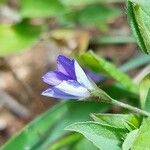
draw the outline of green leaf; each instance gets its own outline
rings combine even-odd
[[[119,145],[121,144],[121,140],[123,133],[124,135],[124,130],[115,128],[110,126],[101,124],[96,122],[92,122],[93,121],[89,122],[82,122],[76,123],[71,125],[66,128],[67,130],[74,131],[78,132],[82,134],[96,146],[100,149],[105,150],[109,150],[111,147],[111,150],[121,150],[121,147]]]
[[[55,142],[54,144],[50,145],[50,147],[48,147],[48,150],[58,150],[62,148],[67,148],[73,145],[74,144],[75,144],[82,139],[82,136],[81,135],[77,133],[75,133],[67,135],[60,139]]]
[[[111,3],[124,2],[124,0],[73,0],[75,1],[69,0],[61,0],[62,2],[63,3],[68,6],[82,6],[89,5],[97,3]]]
[[[149,27],[150,21],[150,17],[149,8],[150,4],[148,3],[144,3],[147,1],[143,0],[139,0],[141,1],[134,0],[134,2],[130,2],[133,0],[128,0],[128,11],[129,21],[133,32],[138,42],[138,43],[141,48],[145,53],[150,54],[150,25]],[[143,6],[147,5],[148,6],[144,7],[144,12],[143,10]],[[138,3],[139,2],[141,3]]]
[[[131,92],[126,88],[119,83],[117,82],[118,83],[114,83],[111,85],[104,85],[102,88],[109,96],[115,99],[128,99],[129,101],[130,102],[136,101],[135,102],[135,103],[138,107],[139,102],[138,104],[137,102],[139,99],[138,95]]]
[[[42,28],[38,26],[34,26],[26,22],[23,22],[12,26],[8,25],[1,24],[0,27],[0,56],[4,56],[12,54],[19,52],[20,52],[26,48],[27,48],[34,44],[39,38],[40,34],[42,30]]]
[[[90,5],[92,6],[88,6],[78,12],[78,17],[77,15],[78,22],[82,25],[95,26],[99,28],[103,31],[107,30],[108,26],[107,28],[107,21],[115,18],[116,17],[120,16],[121,13],[119,9],[115,7],[108,7],[101,5]]]
[[[89,114],[91,112],[101,112],[105,111],[108,107],[109,105],[91,102],[83,102],[75,101],[71,100],[73,101],[68,101],[61,103],[58,104],[54,107],[43,114],[33,121],[20,132],[6,143],[1,149],[2,150],[11,150],[13,146],[13,150],[17,150],[19,146],[19,150],[23,150],[28,148],[30,150],[36,149],[37,150],[44,150],[51,146],[52,144],[63,136],[64,136],[69,133],[63,129],[65,128],[65,127],[73,123],[81,121],[85,121],[90,119]]]
[[[73,0],[75,1],[69,0],[61,0],[63,4],[65,4],[67,6],[75,6],[84,5],[88,5],[93,4],[99,2],[99,0]]]
[[[131,130],[139,127],[141,123],[142,118],[138,115],[130,114],[91,114],[91,116],[94,120],[95,121],[100,122],[102,124],[108,125],[118,128],[127,129]]]
[[[138,67],[142,66],[146,64],[149,64],[150,62],[150,56],[143,53],[139,54],[133,57],[125,63],[120,66],[119,69],[125,72],[128,71],[132,70]]]
[[[127,135],[124,141],[122,146],[122,150],[131,150],[131,148],[137,135],[139,130],[137,129],[134,130],[127,134]]]
[[[150,73],[146,75],[140,83],[140,97],[141,107],[144,109],[146,105],[145,104],[148,93],[150,86]],[[148,99],[147,102],[148,104]]]
[[[137,85],[133,83],[132,79],[130,79],[130,77],[126,74],[121,71],[114,65],[107,61],[103,58],[99,56],[98,56],[91,51],[90,51],[88,52],[87,52],[82,55],[81,55],[79,59],[82,63],[83,64],[88,67],[92,70],[98,73],[102,73],[104,74],[112,77],[119,82],[126,88],[130,91],[134,93],[137,93],[138,89],[137,91]]]
[[[85,138],[84,138],[77,143],[75,145],[71,150],[100,150],[95,146],[94,145],[91,141],[90,141]]]
[[[21,16],[25,18],[40,17],[51,17],[56,16],[62,14],[66,12],[66,8],[65,7],[61,2],[60,0],[44,0],[44,3],[43,0],[36,0],[36,3],[35,0],[21,0],[20,2],[21,7],[20,12]]]
[[[150,135],[150,118],[146,119],[140,128],[137,136],[135,140],[134,141],[132,148],[132,150],[149,150],[150,148],[150,141],[149,143]]]
[[[150,6],[150,3],[146,0],[129,0],[134,3],[135,3],[141,7],[143,11],[145,11],[147,14],[148,15],[150,16],[150,8],[149,10]]]
[[[143,109],[149,112],[150,112],[150,88],[149,88],[146,99],[145,104],[145,108]]]

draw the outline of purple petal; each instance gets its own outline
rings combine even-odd
[[[76,77],[74,67],[74,60],[72,60],[62,55],[59,55],[57,59],[57,63],[58,71],[59,71],[68,76],[69,76],[74,80],[76,80]]]
[[[55,88],[50,88],[43,92],[42,95],[45,96],[57,98],[62,99],[78,99],[81,97],[74,96],[61,91],[61,90],[58,89],[54,87]]]
[[[75,72],[77,80],[77,82],[78,82],[82,85],[86,87],[87,89],[92,90],[93,89],[93,85],[92,84],[88,78],[83,70],[80,66],[76,60],[75,62]]]
[[[73,95],[77,97],[85,98],[90,96],[90,92],[83,86],[76,81],[74,80],[69,80],[67,81],[63,81],[58,85],[54,87],[68,94]]]
[[[97,83],[103,80],[104,80],[104,76],[103,76],[100,74],[96,73],[89,69],[85,69],[85,73],[95,82]]]
[[[60,72],[56,71],[51,71],[47,73],[42,77],[44,82],[50,85],[54,86],[60,84],[63,80],[67,80],[72,79],[68,76],[67,76]]]

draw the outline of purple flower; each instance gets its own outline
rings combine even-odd
[[[105,79],[103,75],[96,73],[89,69],[84,69],[85,73],[96,83],[103,81]]]
[[[48,89],[42,93],[42,95],[50,97],[53,97],[63,99],[77,99],[86,98],[90,96],[90,92],[94,89],[93,85],[82,69],[79,65],[77,61],[73,59],[73,60],[61,55],[59,55],[57,59],[57,70],[55,71],[51,71],[44,75],[43,77],[43,81],[51,86]]]

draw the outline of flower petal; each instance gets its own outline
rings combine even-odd
[[[63,80],[67,80],[72,79],[68,76],[67,76],[60,72],[56,71],[51,71],[47,73],[42,77],[44,82],[48,84],[53,86],[56,85],[60,84]]]
[[[74,80],[76,80],[75,72],[74,67],[74,60],[72,60],[62,55],[59,55],[57,59],[57,63],[58,71],[62,72],[64,74],[69,76]]]
[[[73,95],[77,97],[85,98],[90,96],[90,92],[84,87],[80,85],[77,81],[71,80],[67,80],[69,81],[64,81],[59,84],[60,85],[55,86],[55,88],[59,89],[59,90],[68,94]]]
[[[90,77],[93,81],[97,83],[104,80],[105,79],[103,75],[96,73],[89,69],[85,69],[84,71],[88,77]]]
[[[75,64],[75,72],[77,80],[80,84],[85,86],[87,89],[92,90],[93,88],[92,84],[91,83],[83,70],[80,66],[76,60],[74,66]]]
[[[45,96],[57,98],[62,99],[78,99],[81,97],[77,97],[66,93],[61,91],[58,89],[54,87],[55,88],[50,88],[43,92],[42,95]]]

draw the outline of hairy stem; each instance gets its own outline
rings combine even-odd
[[[111,104],[113,104],[121,107],[129,110],[137,113],[145,116],[150,116],[150,113],[146,111],[140,109],[136,107],[123,103],[116,100],[112,99]]]
[[[150,113],[146,111],[140,109],[136,107],[132,106],[128,104],[126,104],[122,102],[116,100],[112,98],[106,93],[102,90],[101,89],[97,89],[93,91],[92,94],[92,95],[96,101],[101,102],[112,104],[118,106],[129,110],[142,115],[146,116],[150,116]]]

